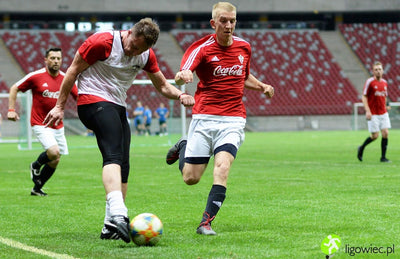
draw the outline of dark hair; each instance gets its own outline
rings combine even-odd
[[[49,57],[48,56],[51,51],[56,52],[62,52],[61,48],[58,48],[55,47],[47,49],[45,53],[45,57]]]
[[[141,36],[143,36],[148,47],[151,47],[155,45],[158,39],[160,31],[158,24],[150,18],[143,18],[132,27],[132,31],[133,33],[136,37]]]

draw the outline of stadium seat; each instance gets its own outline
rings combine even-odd
[[[9,88],[7,84],[3,79],[0,73],[0,93],[7,93],[9,92]]]
[[[353,24],[340,24],[339,29],[347,42],[367,70],[372,71],[373,62],[380,61],[383,65],[385,72],[384,78],[387,79],[389,86],[389,98],[393,101],[400,101],[400,48],[398,47],[400,23],[357,23]]]

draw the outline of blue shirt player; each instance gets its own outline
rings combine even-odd
[[[136,134],[141,135],[144,133],[144,107],[143,107],[141,102],[139,100],[137,103],[137,106],[133,112],[134,122],[134,126],[136,130]]]
[[[168,135],[167,130],[167,119],[169,115],[169,111],[168,108],[165,107],[164,103],[160,103],[160,105],[156,110],[155,115],[157,119],[158,117],[160,130],[159,133],[160,136],[167,135]]]

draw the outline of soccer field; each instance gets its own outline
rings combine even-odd
[[[127,244],[122,241],[104,241],[99,238],[103,222],[105,203],[101,175],[101,157],[93,137],[67,136],[71,154],[62,158],[56,173],[44,188],[49,195],[45,197],[30,197],[31,182],[28,167],[41,151],[35,143],[36,150],[18,151],[16,144],[0,144],[0,176],[1,182],[0,215],[0,258],[245,258],[326,258],[321,249],[321,241],[331,234],[339,235],[342,243],[334,258],[350,258],[349,250],[359,251],[354,257],[363,258],[386,257],[386,247],[397,248],[388,257],[400,258],[400,198],[399,194],[400,130],[391,130],[387,156],[393,163],[380,163],[380,139],[366,147],[363,163],[356,159],[356,149],[368,135],[368,131],[319,131],[248,133],[230,172],[226,199],[212,226],[218,236],[201,236],[195,232],[205,206],[208,193],[212,184],[211,163],[199,184],[192,186],[184,185],[176,164],[168,166],[165,161],[167,137],[132,137],[131,170],[128,193],[126,202],[131,218],[140,213],[149,212],[156,214],[164,223],[164,235],[156,247],[138,247],[132,243]],[[170,138],[173,144],[180,136],[172,135]]]

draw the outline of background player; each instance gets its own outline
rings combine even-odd
[[[152,112],[148,105],[145,105],[144,112],[144,121],[145,135],[149,136],[150,134],[151,136],[151,130],[152,116]]]
[[[386,80],[382,78],[384,72],[382,64],[379,62],[373,63],[373,77],[368,78],[365,83],[363,91],[362,101],[364,105],[366,120],[367,118],[368,129],[371,134],[364,142],[361,146],[358,147],[357,157],[359,161],[363,161],[363,153],[366,146],[379,137],[379,130],[382,134],[381,145],[381,155],[380,162],[390,162],[390,160],[386,158],[386,154],[388,143],[389,128],[392,128],[387,110],[388,99],[388,85]]]
[[[164,103],[160,103],[159,107],[156,109],[155,113],[155,117],[158,118],[159,124],[159,136],[168,135],[167,128],[167,119],[169,115],[169,111],[168,108],[165,107]]]
[[[141,102],[142,101],[137,101],[137,105],[133,112],[132,111],[134,125],[136,134],[138,135],[142,135],[144,132],[144,108]]]
[[[8,120],[16,121],[19,120],[19,116],[15,109],[16,98],[19,91],[24,92],[28,90],[32,90],[32,96],[33,100],[31,114],[31,123],[32,129],[45,151],[40,154],[36,161],[32,162],[30,165],[31,178],[34,183],[34,186],[31,191],[31,195],[42,196],[48,195],[41,189],[54,173],[60,160],[61,155],[68,155],[68,148],[64,133],[64,129],[62,121],[57,125],[46,128],[43,122],[47,114],[55,105],[58,97],[61,83],[64,77],[64,73],[60,69],[62,62],[62,50],[59,48],[51,48],[46,51],[44,62],[46,67],[30,73],[13,85],[10,89],[9,101]],[[75,100],[77,97],[77,89],[74,83],[71,92]]]

